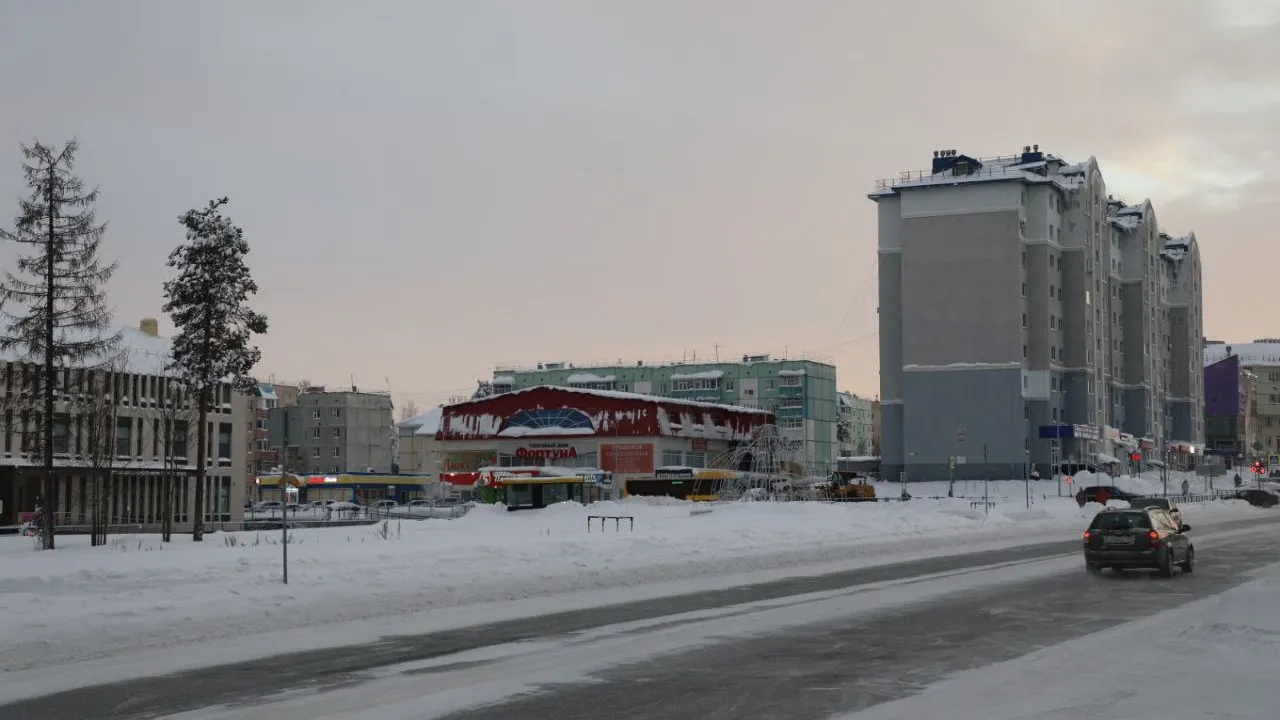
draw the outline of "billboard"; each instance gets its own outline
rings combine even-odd
[[[442,472],[473,472],[483,467],[496,466],[498,463],[496,451],[488,450],[486,451],[458,452],[450,452],[445,454],[442,468]]]
[[[617,474],[649,474],[654,472],[654,445],[650,443],[600,443],[600,469]]]

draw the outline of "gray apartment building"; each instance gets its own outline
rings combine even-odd
[[[931,169],[880,182],[870,198],[878,204],[879,307],[882,422],[882,469],[886,478],[942,479],[954,472],[956,478],[1020,478],[1034,468],[1047,478],[1059,461],[1106,463],[1138,452],[1148,459],[1172,443],[1203,448],[1203,327],[1201,269],[1196,236],[1174,237],[1161,232],[1150,201],[1130,206],[1109,193],[1095,159],[1074,165],[1030,145],[1014,156],[975,158],[949,150],[935,152]]]
[[[315,386],[299,394],[296,406],[270,409],[268,444],[275,448],[286,447],[293,449],[290,469],[296,473],[333,474],[355,472],[389,473],[393,471],[392,438],[394,431],[392,399],[389,394],[354,390],[331,392]]]

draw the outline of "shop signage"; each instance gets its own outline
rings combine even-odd
[[[527,446],[517,448],[514,455],[520,460],[549,460],[576,459],[578,455],[577,448],[571,445],[558,443],[532,443]]]
[[[483,467],[494,466],[498,464],[496,451],[451,452],[446,454],[441,469],[445,472],[473,472]]]
[[[654,472],[654,445],[650,443],[601,443],[600,448],[600,469],[617,474],[648,474]]]

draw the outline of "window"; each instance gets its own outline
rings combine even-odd
[[[219,423],[218,428],[218,453],[217,457],[220,462],[223,461],[229,462],[232,455],[232,425],[228,423]]]
[[[133,452],[132,433],[132,418],[117,418],[116,431],[116,455],[124,457],[132,456]]]
[[[1021,294],[1024,298],[1026,295],[1026,284],[1024,281],[1021,285]]]
[[[1028,349],[1026,344],[1023,344],[1022,349],[1022,355],[1023,359],[1026,359],[1028,355]]]
[[[317,408],[311,410],[311,419],[316,420],[320,420],[320,410]]]
[[[312,439],[321,439],[321,427],[313,427],[311,435],[312,435]]]
[[[188,457],[188,421],[178,420],[173,422],[171,455],[176,458],[180,458],[184,459]]]
[[[342,428],[340,427],[333,427],[332,430],[332,438],[337,439],[341,438],[341,434]]]
[[[800,387],[803,383],[803,375],[788,374],[786,375],[780,375],[778,382],[779,387]]]
[[[336,458],[341,457],[341,446],[331,446],[331,457]]]
[[[56,454],[66,454],[70,452],[69,444],[70,438],[70,415],[66,413],[55,413],[53,417],[53,452]]]
[[[679,466],[683,464],[682,452],[680,451],[664,450],[662,454],[662,466]]]
[[[1027,329],[1028,325],[1028,317],[1026,313],[1022,313],[1022,327]]]
[[[316,458],[320,457],[320,448],[317,446],[311,446],[311,457]]]
[[[340,408],[334,408],[332,411],[332,419],[341,419],[341,412]]]
[[[1024,420],[1030,421],[1030,410],[1029,406],[1024,406]]]

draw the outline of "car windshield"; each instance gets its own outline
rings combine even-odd
[[[1150,522],[1145,513],[1101,513],[1094,518],[1092,529],[1103,530],[1117,530],[1150,529]]]
[[[1161,498],[1147,498],[1143,499],[1136,499],[1131,502],[1131,506],[1135,508],[1145,508],[1149,507],[1165,509],[1169,509],[1171,505],[1169,500]]]

